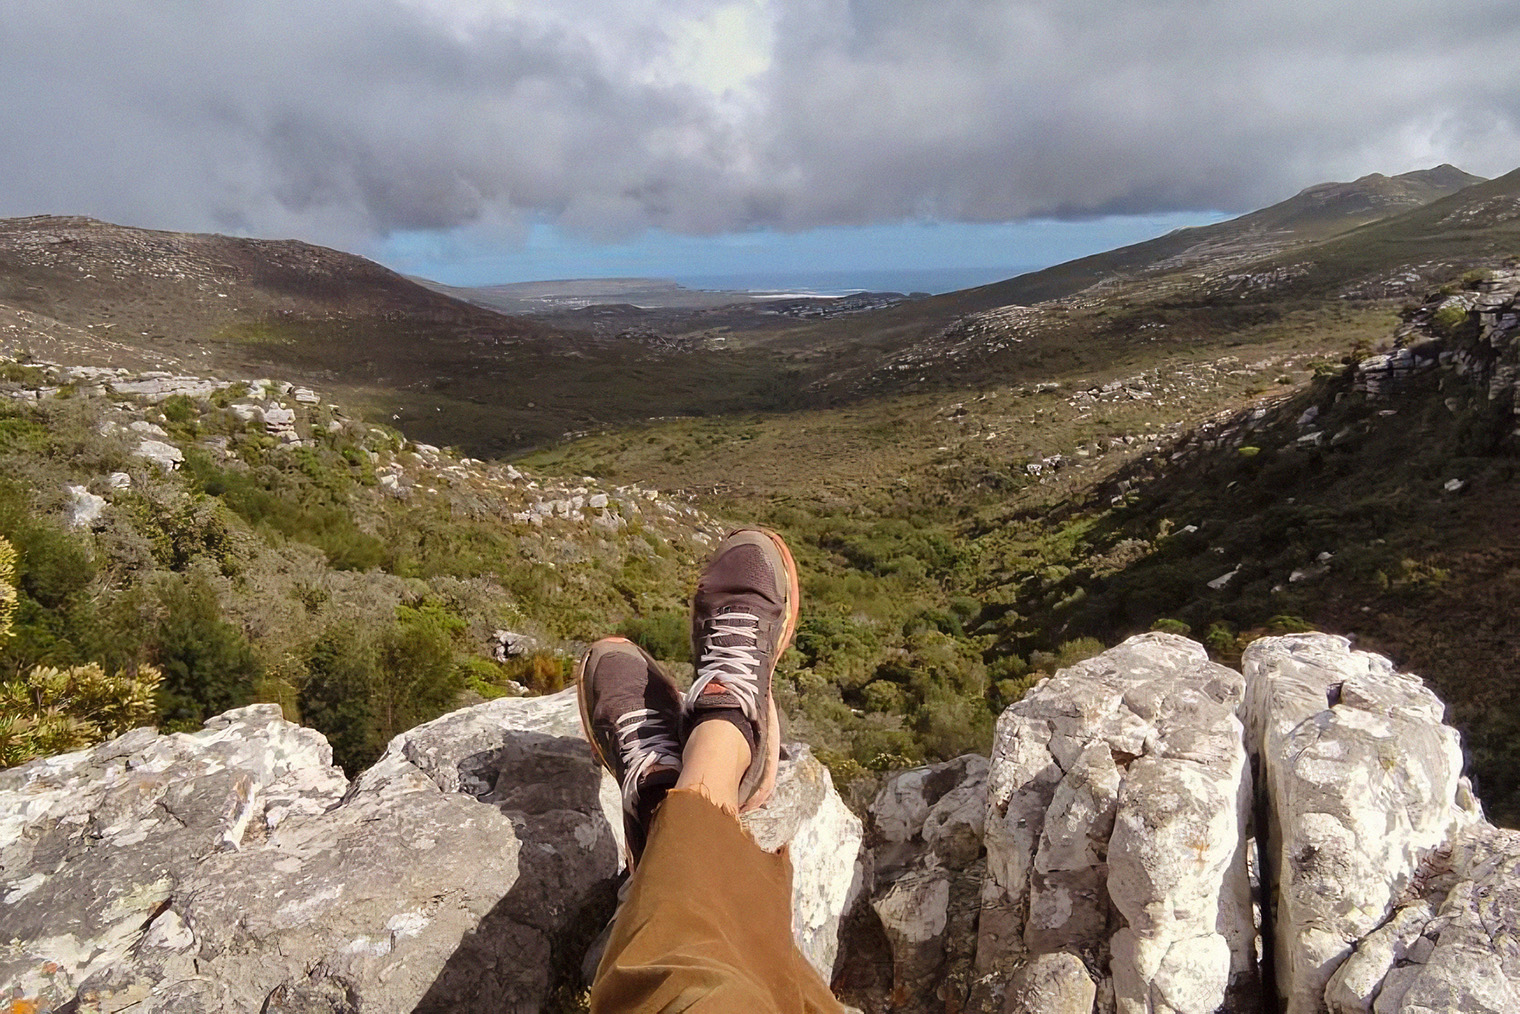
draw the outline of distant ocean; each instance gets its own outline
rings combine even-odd
[[[1003,268],[958,268],[879,270],[784,271],[727,275],[674,276],[673,280],[686,287],[696,289],[763,293],[768,292],[803,293],[826,296],[843,295],[859,291],[925,292],[937,294],[1001,281],[1029,271],[1038,270],[1039,266],[1011,266]]]

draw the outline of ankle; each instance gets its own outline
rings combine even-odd
[[[737,727],[725,721],[706,721],[695,727],[690,733],[684,750],[682,770],[676,789],[697,789],[713,803],[737,810],[739,784],[750,763],[751,753],[750,747]]]

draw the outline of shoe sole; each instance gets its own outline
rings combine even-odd
[[[616,770],[603,753],[596,739],[592,734],[588,699],[584,677],[591,654],[597,644],[605,642],[627,643],[633,645],[650,665],[657,667],[658,663],[643,649],[626,638],[614,636],[600,639],[585,651],[576,664],[574,675],[577,691],[578,709],[583,735],[591,748],[594,758],[604,771],[616,778]],[[623,855],[627,869],[631,875],[635,867],[634,858],[625,833],[623,844]]]
[[[774,701],[774,666],[766,696],[767,718],[764,741],[760,745],[766,756],[765,766],[760,780],[740,804],[740,813],[752,811],[764,805],[773,793],[778,775],[781,743],[779,714]],[[800,615],[800,583],[798,569],[788,546],[779,534],[766,528],[755,526],[734,530],[729,536],[739,531],[756,531],[770,539],[782,560],[787,582],[787,616],[776,648],[774,661],[778,664],[780,657],[790,645],[796,631]]]

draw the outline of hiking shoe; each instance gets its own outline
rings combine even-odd
[[[619,781],[622,793],[627,866],[631,872],[642,853],[654,811],[677,780],[681,763],[680,725],[682,716],[682,698],[679,690],[654,659],[632,642],[618,636],[595,641],[578,663],[576,674],[580,714],[584,732],[597,761]]]
[[[685,700],[688,734],[700,722],[713,719],[730,720],[745,734],[751,748],[751,761],[738,787],[741,810],[751,810],[765,803],[774,787],[780,749],[780,727],[771,690],[777,661],[795,633],[799,612],[800,591],[796,566],[788,547],[777,533],[758,528],[744,528],[730,533],[717,549],[699,579],[692,610],[692,638],[696,678]]]

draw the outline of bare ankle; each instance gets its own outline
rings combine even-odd
[[[682,772],[675,789],[698,789],[710,801],[726,809],[737,810],[739,784],[749,764],[751,752],[743,736],[736,727],[726,721],[708,721],[700,724],[690,733],[684,750]]]

